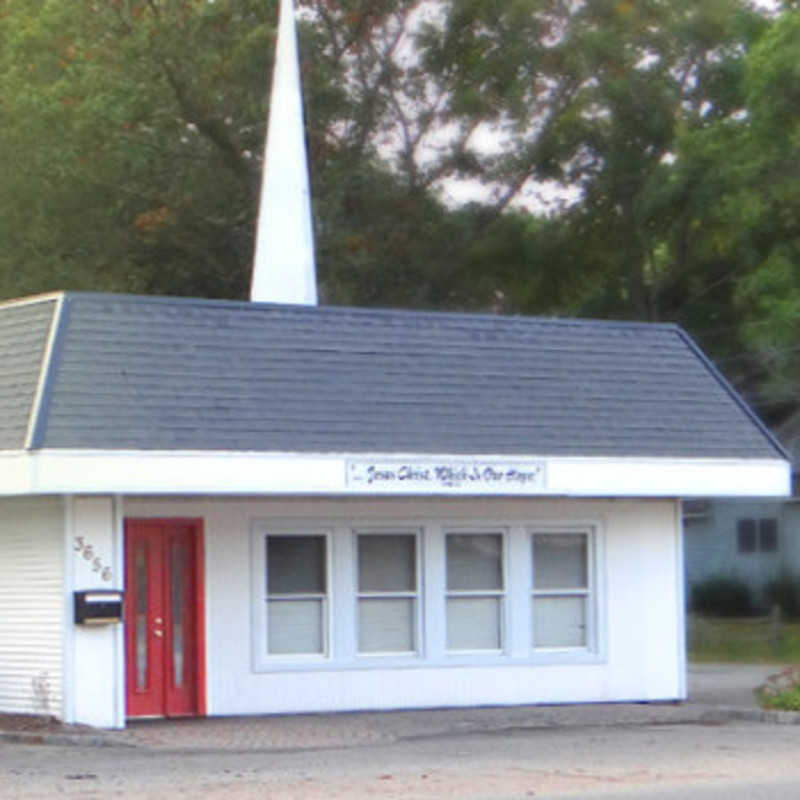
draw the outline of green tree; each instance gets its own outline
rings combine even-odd
[[[750,268],[738,284],[735,299],[742,326],[743,338],[752,363],[760,368],[759,398],[761,405],[776,417],[797,409],[797,383],[800,378],[800,347],[797,343],[800,332],[800,110],[800,63],[797,58],[800,47],[800,9],[792,5],[777,19],[748,57],[746,83],[748,116],[741,125],[737,180],[724,199],[739,250],[747,255]]]
[[[60,286],[234,296],[243,292],[247,281],[241,263],[252,248],[252,212],[258,185],[258,170],[253,155],[259,151],[263,134],[264,88],[272,37],[272,3],[164,1],[61,2],[4,0],[0,5],[0,146],[3,152],[0,235],[5,244],[0,260],[3,294]]]

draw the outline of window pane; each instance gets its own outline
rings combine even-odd
[[[535,648],[581,647],[586,646],[586,597],[561,596],[535,597],[533,603],[533,639]]]
[[[448,534],[446,538],[447,560],[447,589],[456,591],[483,590],[498,590],[503,588],[502,559],[502,536],[498,534]]]
[[[268,602],[268,653],[273,654],[319,654],[323,652],[322,618],[323,614],[323,602],[319,599],[309,599],[307,600],[272,600]]]
[[[267,536],[267,594],[324,594],[326,590],[325,569],[325,539],[321,536]]]
[[[738,552],[743,553],[753,553],[756,549],[756,519],[748,518],[738,520],[737,525]]]
[[[171,568],[172,618],[173,676],[173,686],[180,689],[183,685],[184,680],[185,615],[187,610],[185,600],[186,588],[183,582],[189,567],[185,542],[177,539],[171,542],[171,557],[170,562]]]
[[[147,560],[147,542],[137,539],[134,559],[135,563],[136,622],[135,628],[136,676],[136,688],[140,690],[146,689],[148,685],[149,665],[148,643],[147,638],[148,600],[149,594]]]
[[[359,600],[359,652],[410,652],[415,650],[413,631],[414,601],[410,598],[385,599],[367,598]]]
[[[776,552],[778,548],[778,538],[777,519],[773,518],[763,518],[759,520],[759,529],[758,533],[759,539],[759,550],[762,552]]]
[[[460,597],[447,599],[447,646],[449,650],[499,650],[501,646],[501,626],[500,622],[501,600],[496,597]]]
[[[541,534],[533,536],[534,584],[536,589],[586,588],[588,584],[587,565],[587,536],[583,534]]]
[[[358,541],[359,591],[367,592],[416,591],[416,570],[415,537],[411,535],[359,535]]]

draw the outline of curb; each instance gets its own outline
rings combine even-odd
[[[397,729],[383,728],[383,744],[392,741],[409,741],[434,737],[481,733],[494,734],[518,730],[539,730],[584,727],[609,727],[613,726],[636,727],[652,725],[720,725],[737,722],[746,722],[777,725],[800,725],[800,712],[719,706],[704,706],[687,704],[681,707],[679,713],[658,713],[657,707],[650,706],[652,713],[644,713],[637,717],[621,715],[617,718],[593,719],[584,716],[577,719],[535,718],[510,720],[506,723],[488,719],[484,721],[473,719],[451,722],[443,725],[401,726]],[[181,747],[151,743],[127,737],[125,732],[106,732],[99,730],[83,733],[27,731],[0,731],[0,742],[34,745],[87,747],[93,748],[114,747],[167,752],[200,752],[206,748],[189,745]],[[273,743],[251,749],[262,752],[279,752],[288,749]],[[375,742],[356,742],[342,741],[342,747],[367,746]],[[317,746],[311,745],[308,749],[329,749],[331,744]]]
[[[0,731],[0,742],[20,744],[59,746],[110,747],[124,747],[129,748],[138,746],[136,744],[101,732],[79,734],[75,733],[19,731]]]
[[[800,712],[791,711],[767,710],[758,708],[752,709],[733,707],[712,707],[702,715],[701,721],[716,721],[720,723],[740,721],[755,722],[777,725],[800,725]]]

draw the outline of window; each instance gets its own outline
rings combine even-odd
[[[773,553],[778,551],[778,529],[777,518],[747,518],[739,519],[737,523],[737,549],[740,554],[767,553]]]
[[[358,610],[358,652],[362,654],[412,653],[417,651],[418,580],[416,536],[411,533],[362,533],[357,535],[358,576],[357,606]]]
[[[378,517],[371,519],[254,519],[250,527],[250,655],[253,672],[384,669],[389,666],[438,668],[452,665],[594,663],[605,656],[606,644],[603,561],[604,539],[602,524],[584,520],[451,520],[447,521]]]
[[[759,529],[758,534],[759,548],[760,552],[777,552],[778,548],[778,538],[777,519],[773,518],[764,518],[759,520]]]
[[[756,519],[740,519],[737,523],[737,542],[738,552],[744,554],[756,552]]]
[[[532,640],[534,649],[585,648],[589,644],[587,636],[590,610],[590,548],[589,535],[584,532],[555,533],[535,533],[532,538],[533,575],[532,620]]]
[[[446,576],[447,598],[446,604],[447,646],[448,651],[497,651],[503,648],[503,602],[504,596],[503,535],[499,533],[447,533],[446,538]]]
[[[321,655],[327,651],[327,590],[326,537],[322,535],[266,535],[266,555],[267,651],[269,655]]]

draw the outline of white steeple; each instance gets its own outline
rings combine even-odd
[[[317,293],[310,192],[304,129],[302,96],[293,0],[280,0],[280,15],[265,154],[250,300],[317,305]]]

